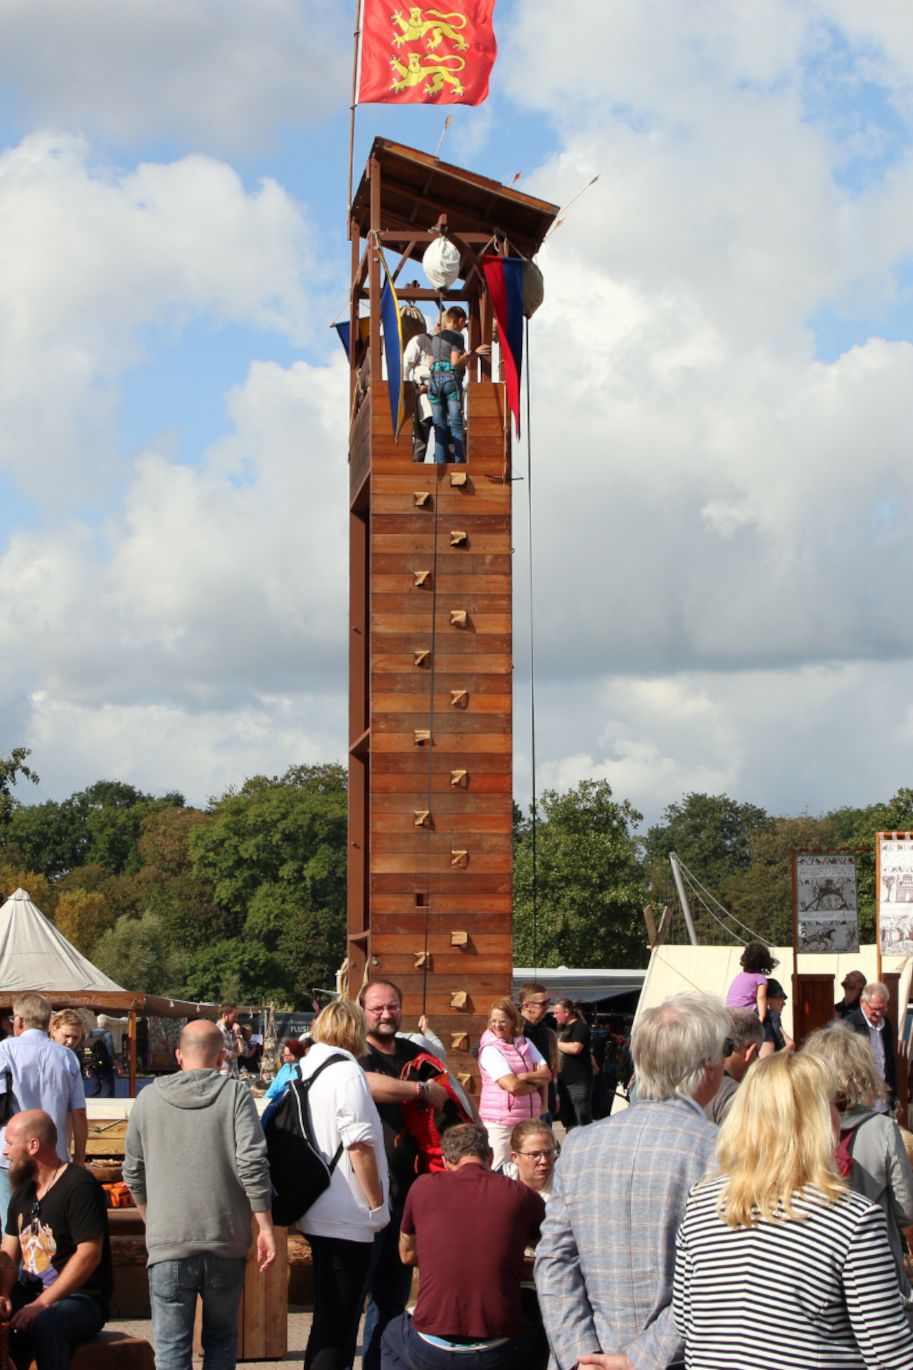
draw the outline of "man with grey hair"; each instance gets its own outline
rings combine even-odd
[[[880,982],[872,982],[865,985],[861,994],[859,1007],[847,1014],[844,1020],[845,1024],[868,1040],[874,1054],[877,1067],[887,1089],[889,1100],[878,1100],[873,1106],[876,1111],[887,1113],[896,1108],[897,1094],[897,1082],[894,1026],[886,1013],[891,998],[887,986]]]
[[[676,1233],[690,1191],[712,1163],[717,1129],[708,1122],[702,1110],[718,1089],[723,1075],[723,1050],[733,1028],[730,1014],[718,998],[685,992],[641,1013],[635,1024],[631,1045],[637,1083],[637,1100],[632,1107],[570,1134],[560,1157],[536,1258],[536,1285],[544,1323],[557,1370],[573,1370],[578,1364],[612,1370],[664,1370],[684,1355],[671,1308]]]
[[[730,1010],[733,1024],[731,1035],[725,1044],[724,1073],[719,1090],[704,1108],[705,1115],[713,1123],[721,1125],[730,1110],[736,1093],[750,1066],[757,1058],[764,1039],[764,1028],[756,1013],[749,1009],[735,1008]]]
[[[12,1002],[13,1037],[0,1041],[0,1089],[12,1088],[14,1112],[39,1110],[48,1114],[54,1122],[57,1133],[57,1154],[62,1164],[68,1162],[68,1132],[73,1129],[73,1163],[84,1166],[88,1129],[84,1086],[77,1056],[74,1052],[50,1039],[47,1033],[53,1008],[48,999],[38,993],[24,993]],[[2,1154],[6,1129],[0,1131],[0,1218],[4,1223],[11,1196],[8,1158]]]

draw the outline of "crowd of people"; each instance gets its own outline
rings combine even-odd
[[[534,983],[492,1005],[479,1048],[479,1107],[449,1081],[443,1046],[426,1019],[405,1033],[403,995],[390,981],[371,981],[355,1001],[334,1000],[315,1018],[305,1042],[287,1042],[272,1098],[305,1098],[308,1137],[327,1168],[326,1184],[297,1223],[313,1253],[314,1311],[304,1370],[405,1370],[568,1370],[587,1365],[609,1370],[736,1370],[760,1365],[897,1369],[913,1366],[913,1295],[906,1266],[907,1238],[913,1234],[913,1177],[904,1134],[892,1116],[896,1071],[887,987],[850,974],[832,1024],[796,1044],[766,1034],[781,988],[748,947],[734,1007],[700,992],[677,995],[639,1014],[630,1042],[634,1074],[631,1105],[593,1122],[591,1032],[574,1005]],[[264,1131],[251,1090],[236,1074],[246,1043],[229,1005],[217,1021],[190,1021],[181,1032],[177,1071],[143,1089],[129,1113],[123,1175],[145,1225],[156,1370],[191,1370],[196,1302],[206,1370],[228,1370],[236,1364],[239,1307],[252,1240],[261,1272],[274,1263],[277,1247],[271,1212],[276,1196]],[[42,995],[24,995],[13,1004],[12,1036],[0,1043],[0,1096],[11,1105],[0,1142],[4,1233],[0,1263],[0,1313],[43,1370],[67,1370],[71,1346],[93,1337],[107,1319],[113,1277],[104,1194],[85,1167],[86,1117],[78,1015],[52,1012]]]

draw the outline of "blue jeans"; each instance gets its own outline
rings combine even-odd
[[[40,1370],[69,1370],[71,1350],[74,1345],[91,1340],[100,1332],[107,1319],[107,1311],[99,1301],[89,1295],[76,1293],[60,1300],[36,1316],[25,1333],[12,1333],[10,1350],[18,1355],[19,1347],[28,1348],[34,1356]],[[19,1298],[15,1289],[12,1296],[14,1309],[31,1300],[26,1296]]]
[[[534,1339],[532,1329],[527,1328],[520,1334],[503,1341],[499,1346],[471,1351],[455,1351],[429,1344],[413,1329],[411,1316],[404,1312],[399,1319],[390,1323],[384,1335],[382,1350],[382,1370],[525,1370],[533,1363]]]
[[[462,398],[461,389],[451,377],[447,376],[442,380],[432,376],[429,386],[429,395],[432,411],[432,421],[435,437],[433,464],[444,464],[450,461],[456,464],[465,464],[463,436]],[[453,446],[453,456],[448,455],[448,447],[451,442]]]
[[[400,1262],[398,1247],[402,1214],[401,1207],[391,1211],[391,1220],[387,1227],[375,1235],[367,1282],[367,1303],[362,1338],[362,1370],[381,1370],[381,1339],[388,1324],[403,1314],[410,1294],[413,1268]]]
[[[192,1342],[197,1295],[202,1297],[202,1340],[205,1370],[234,1370],[237,1361],[238,1339],[238,1313],[246,1266],[246,1260],[221,1258],[207,1253],[155,1263],[149,1267],[149,1283],[156,1365],[156,1370],[192,1370]]]

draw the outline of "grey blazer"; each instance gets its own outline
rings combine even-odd
[[[693,1103],[680,1098],[661,1102],[639,1101],[621,1113],[572,1132],[561,1152],[536,1257],[535,1278],[540,1306],[554,1360],[559,1370],[573,1370],[580,1354],[625,1352],[638,1370],[662,1370],[683,1352],[671,1309],[676,1234],[691,1187],[713,1166],[717,1128],[705,1120]]]

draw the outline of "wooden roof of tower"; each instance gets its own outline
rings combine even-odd
[[[430,154],[378,137],[373,143],[369,157],[380,164],[382,176],[381,207],[384,229],[431,229],[442,212],[458,224],[462,232],[498,233],[509,238],[515,249],[527,258],[536,253],[559,211],[558,206],[522,193],[488,178],[440,160]],[[370,229],[370,181],[364,174],[353,199],[352,216],[363,237]],[[420,261],[428,242],[418,242],[410,255]]]

